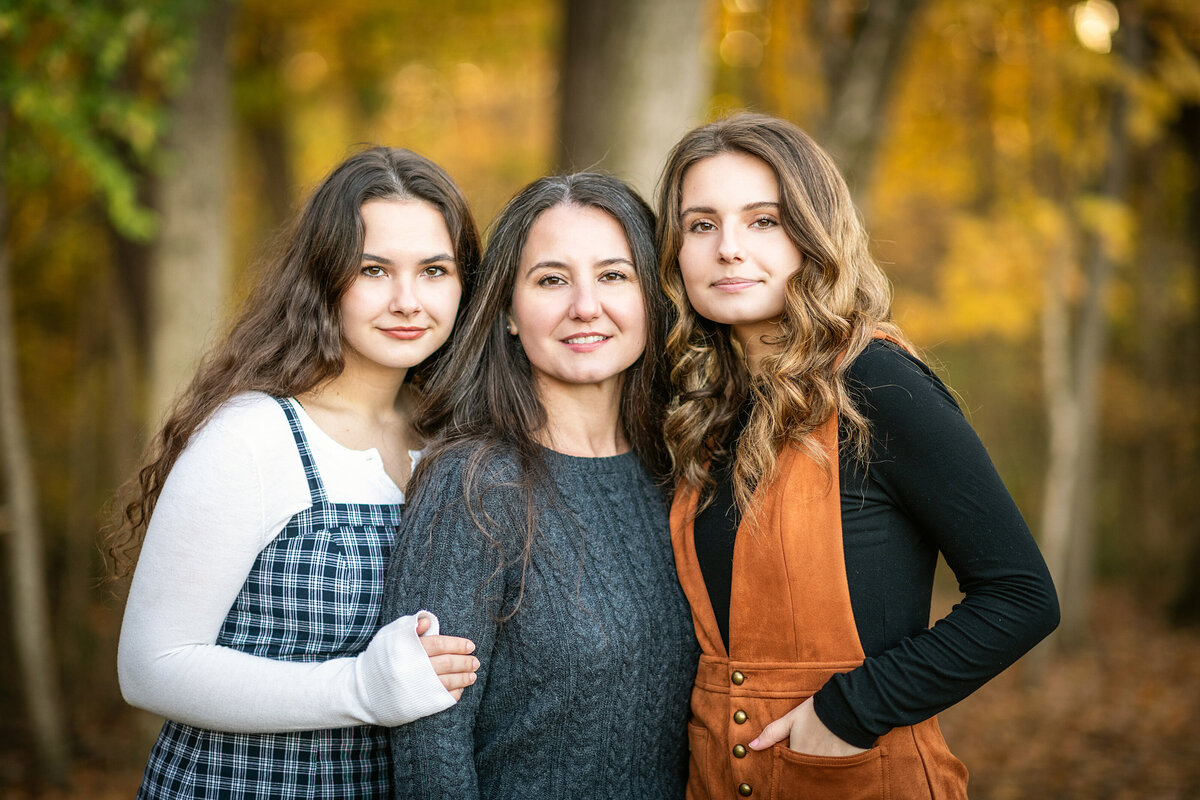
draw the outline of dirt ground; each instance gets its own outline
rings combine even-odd
[[[1093,640],[1089,648],[1054,658],[1040,682],[1030,683],[1023,661],[941,716],[942,729],[951,749],[968,765],[972,800],[1031,800],[1066,798],[1082,800],[1195,800],[1200,797],[1200,631],[1167,629],[1123,592],[1108,590],[1097,596],[1093,612]]]
[[[1053,658],[1040,682],[1031,681],[1027,662],[1021,662],[941,717],[942,729],[953,751],[969,766],[971,800],[1194,800],[1200,797],[1200,632],[1167,629],[1123,591],[1106,590],[1097,596],[1093,616],[1094,638],[1086,649]],[[62,788],[31,787],[3,779],[26,772],[18,767],[29,756],[8,746],[0,754],[0,792],[1,800],[132,799],[152,734],[144,716],[127,715],[96,723],[93,730],[84,732],[70,787]]]

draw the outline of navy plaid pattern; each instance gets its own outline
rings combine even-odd
[[[384,574],[403,506],[329,503],[292,399],[277,399],[287,417],[304,467],[312,500],[311,508],[298,513],[259,555],[218,636],[216,643],[262,657],[292,661],[319,661],[361,653],[379,628]],[[234,734],[201,729],[167,721],[151,754],[137,798],[386,798],[391,796],[391,769],[387,729],[369,726],[275,734]]]

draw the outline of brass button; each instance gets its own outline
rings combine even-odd
[[[743,673],[739,671],[734,671],[731,676],[732,683],[739,686],[743,684],[745,680],[745,677]]]
[[[733,718],[734,722],[738,724],[742,724],[746,722],[748,718],[748,716],[744,710],[738,710],[734,713]]]
[[[735,757],[740,759],[745,757],[747,753],[746,747],[742,744],[738,744],[733,747],[732,753]]]
[[[746,797],[750,796],[752,793],[752,788],[749,784],[745,783],[741,783],[738,787],[738,792],[741,796]]]

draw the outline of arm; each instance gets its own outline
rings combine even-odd
[[[308,493],[285,420],[276,406],[265,420],[259,409],[224,409],[193,438],[168,477],[148,531],[126,605],[118,655],[118,673],[123,694],[131,704],[189,725],[225,731],[260,733],[373,724],[395,724],[442,709],[454,701],[439,680],[416,633],[417,617],[408,617],[382,629],[361,656],[317,662],[276,661],[216,645],[218,633],[261,548],[275,536],[294,512],[308,505]],[[290,447],[295,462],[274,463],[263,435],[245,429],[266,427],[285,438],[281,447]],[[271,486],[274,496],[264,497],[264,486]]]
[[[887,344],[860,355],[867,380],[862,409],[872,423],[871,475],[886,491],[895,513],[904,514],[944,556],[965,596],[944,619],[907,637],[848,673],[836,675],[815,695],[807,710],[793,712],[811,737],[809,747],[826,736],[843,755],[868,746],[893,727],[917,723],[954,704],[1001,672],[1055,628],[1058,620],[1057,596],[1037,545],[981,443],[944,386],[921,365]],[[918,591],[904,576],[894,576],[898,585],[888,591]]]
[[[834,677],[815,697],[815,713],[844,740],[863,745],[893,727],[917,722],[953,705],[1008,667],[1056,627],[1059,613],[1056,593],[1038,547],[984,448],[943,384],[912,359],[887,344],[873,353],[870,366],[879,374],[866,388],[867,412],[872,421],[875,447],[871,468],[900,512],[910,518],[946,559],[965,597],[945,618],[909,637],[852,672]]]
[[[434,464],[416,501],[408,507],[385,582],[384,619],[416,604],[436,612],[447,628],[474,641],[479,664],[477,685],[465,691],[460,701],[450,710],[391,730],[395,786],[410,788],[405,796],[478,798],[479,789],[474,760],[476,718],[485,693],[499,627],[497,620],[505,604],[505,573],[497,571],[501,564],[501,554],[474,525],[463,495],[460,458],[451,452]],[[504,542],[513,531],[514,493],[497,489],[489,492],[484,507],[491,519],[489,533]]]

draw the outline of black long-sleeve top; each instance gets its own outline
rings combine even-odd
[[[855,746],[866,747],[895,726],[915,724],[958,702],[1014,662],[1057,626],[1060,611],[1051,578],[1032,535],[979,440],[943,383],[924,364],[890,342],[876,339],[848,366],[847,389],[870,426],[870,455],[866,465],[852,456],[842,442],[839,457],[843,546],[851,603],[866,663],[852,671],[834,676],[814,697],[816,714],[833,733]],[[695,541],[700,565],[726,648],[734,538],[741,515],[733,502],[729,463],[715,464],[716,498],[695,520]],[[965,596],[947,616],[928,628],[933,579],[940,550]],[[731,434],[731,443],[741,432],[740,425]]]

